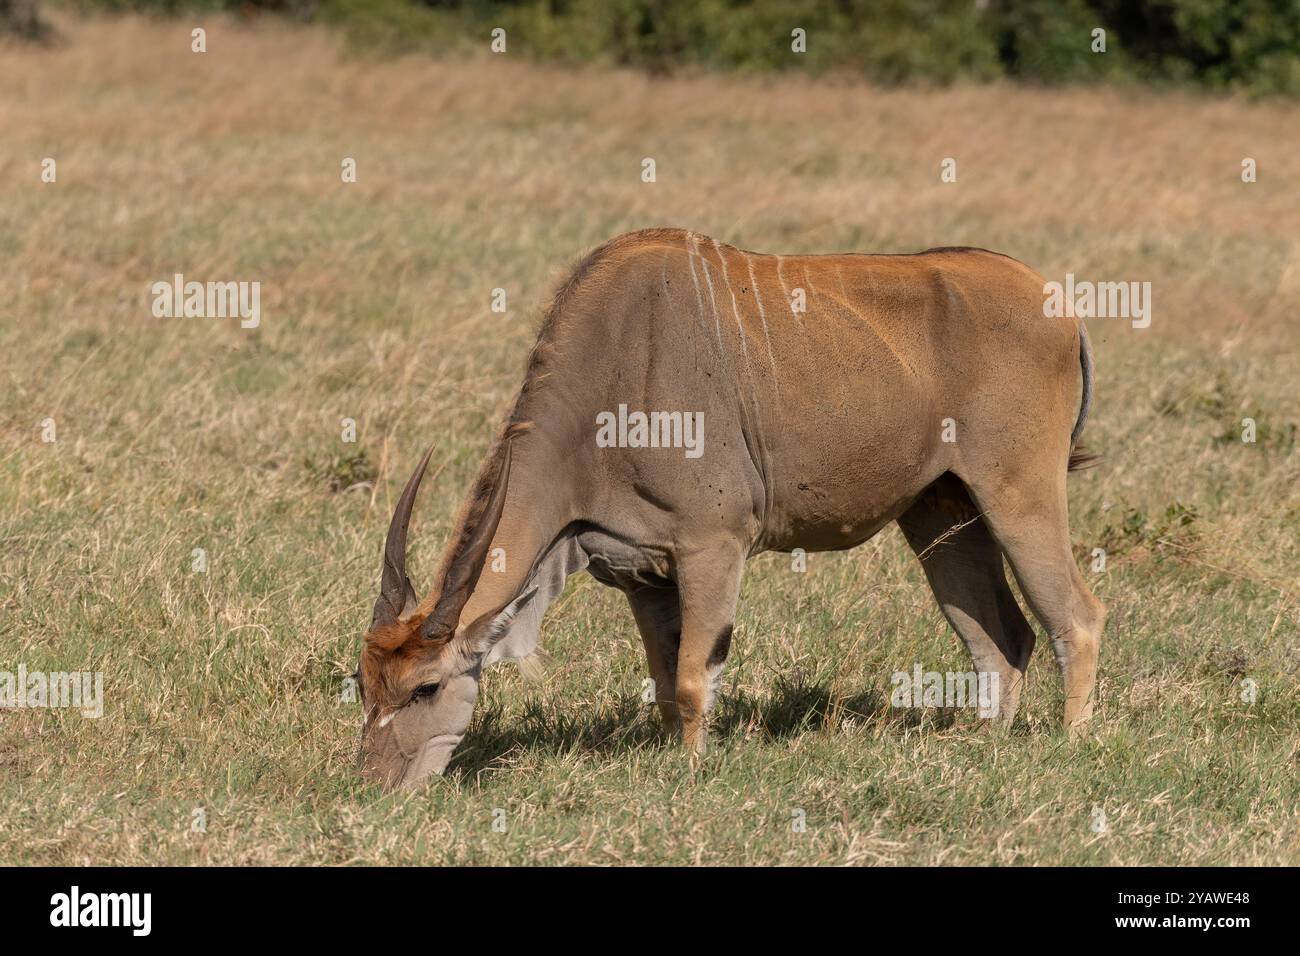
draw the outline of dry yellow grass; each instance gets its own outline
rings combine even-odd
[[[67,43],[55,51],[7,47],[0,56],[0,251],[0,669],[103,670],[107,713],[97,722],[64,712],[0,711],[0,860],[30,862],[525,862],[1296,863],[1300,516],[1295,439],[1300,347],[1300,119],[1294,106],[1168,95],[991,87],[892,92],[854,84],[560,70],[496,57],[446,61],[352,59],[322,30],[208,21],[208,54],[189,52],[190,21],[60,20]],[[644,663],[623,601],[584,578],[550,614],[544,640],[556,660],[540,691],[505,671],[488,679],[485,714],[447,780],[419,795],[380,798],[352,773],[359,712],[338,700],[378,583],[378,554],[393,497],[421,446],[436,439],[444,468],[417,511],[413,563],[422,581],[520,371],[540,306],[574,257],[613,234],[648,225],[682,225],[760,251],[901,251],[967,243],[1010,253],[1049,276],[1151,281],[1153,326],[1094,321],[1099,393],[1086,441],[1107,457],[1099,470],[1070,479],[1079,560],[1101,545],[1112,554],[1094,589],[1111,608],[1095,733],[1076,747],[1053,734],[1058,679],[1045,646],[1035,656],[1022,733],[993,740],[950,718],[900,716],[885,705],[892,670],[965,668],[965,661],[894,531],[849,555],[819,556],[804,576],[773,555],[755,562],[746,586],[713,758],[696,772],[654,740],[655,717],[639,700]],[[230,319],[155,320],[148,286],[178,271],[190,278],[261,281],[263,325],[250,333]],[[1260,422],[1255,445],[1235,439],[1246,415]],[[211,555],[207,575],[190,573],[194,547]],[[357,159],[359,182],[340,183],[342,158]],[[340,442],[340,419],[358,421],[357,444]],[[508,314],[488,310],[495,287],[508,290]],[[1242,158],[1258,160],[1259,182],[1241,183]],[[40,182],[42,158],[57,159],[58,183]],[[958,160],[958,182],[939,182],[943,158]],[[642,158],[656,159],[658,182],[640,181]],[[808,833],[791,832],[792,808],[807,811]],[[492,831],[493,808],[507,809],[509,831]],[[43,419],[55,420],[58,442],[41,442]],[[1240,699],[1243,679],[1259,686],[1254,705]],[[190,832],[199,807],[208,832]]]

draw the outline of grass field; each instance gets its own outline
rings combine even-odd
[[[208,21],[208,53],[190,53],[190,21],[62,20],[63,47],[0,50],[0,542],[0,671],[103,671],[104,717],[59,710],[0,710],[0,863],[1300,864],[1300,490],[1295,428],[1300,420],[1300,112],[1293,104],[1006,86],[889,91],[843,82],[573,72],[497,58],[375,61],[346,55],[323,30]],[[412,530],[414,578],[426,585],[460,500],[518,383],[543,304],[575,258],[612,234],[649,225],[681,225],[759,251],[902,251],[968,243],[1008,252],[1049,276],[1151,281],[1154,322],[1093,321],[1099,393],[1085,439],[1104,461],[1070,480],[1075,555],[1112,615],[1103,644],[1098,716],[1079,742],[1059,733],[1060,681],[1046,641],[1038,643],[1021,721],[1008,735],[983,732],[968,714],[890,708],[891,672],[969,668],[896,529],[847,554],[815,555],[803,575],[777,554],[751,562],[710,755],[695,767],[658,737],[658,714],[641,700],[645,660],[623,597],[580,575],[550,612],[542,640],[552,659],[540,685],[507,667],[489,672],[475,726],[446,778],[415,794],[382,795],[355,774],[361,708],[342,699],[378,587],[381,545],[393,501],[423,446],[435,440],[440,474],[426,485]],[[261,282],[263,320],[154,318],[149,285],[180,272],[188,278]],[[943,158],[957,159],[958,182],[939,182]],[[358,182],[340,182],[343,158],[356,158]],[[1258,182],[1242,183],[1242,158],[1258,161]],[[656,159],[657,183],[641,182],[642,158]],[[507,290],[507,313],[490,311],[493,288]],[[57,182],[41,182],[42,158],[57,160]],[[1241,441],[1242,418],[1257,420],[1256,442]],[[1107,549],[1105,573],[1090,570],[1096,547]],[[356,420],[356,443],[342,441],[342,419]]]

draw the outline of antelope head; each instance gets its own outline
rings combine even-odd
[[[510,466],[510,447],[508,441],[496,479],[473,527],[446,562],[437,595],[421,605],[406,571],[406,540],[413,503],[433,449],[426,453],[407,483],[396,506],[386,538],[380,593],[365,640],[357,673],[364,711],[361,759],[363,774],[387,788],[413,787],[432,774],[442,774],[471,722],[484,655],[496,633],[504,627],[501,610],[492,611],[462,626],[461,613],[474,590],[503,511]]]

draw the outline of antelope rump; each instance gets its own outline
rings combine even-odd
[[[362,765],[384,787],[412,786],[445,769],[470,724],[483,667],[534,653],[542,615],[570,574],[582,570],[626,595],[642,639],[662,720],[694,752],[707,744],[706,719],[727,659],[745,560],[764,551],[852,549],[894,520],[919,558],[936,599],[981,673],[997,674],[997,721],[1012,721],[1035,637],[1005,578],[1003,556],[1051,641],[1065,682],[1064,724],[1073,729],[1091,715],[1104,608],[1086,586],[1070,552],[1065,474],[1085,460],[1077,447],[1092,399],[1093,369],[1086,329],[1078,319],[1044,317],[1044,279],[1016,260],[980,249],[944,248],[911,255],[760,255],[686,231],[660,228],[619,236],[590,254],[559,289],[544,321],[516,400],[467,497],[431,591],[421,601],[405,571],[407,528],[430,448],[400,495],[385,543],[381,590],[357,668],[364,709]],[[672,443],[674,421],[697,424],[695,456]],[[626,409],[661,412],[652,429]]]

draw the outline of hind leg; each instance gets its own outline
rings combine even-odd
[[[676,698],[676,675],[681,628],[681,614],[679,593],[676,587],[662,588],[643,587],[626,593],[644,645],[656,699],[665,730],[672,735],[680,734],[681,724]]]
[[[1065,487],[1065,468],[1057,473],[1034,483],[1022,474],[1015,485],[1003,481],[993,484],[968,483],[996,541],[1001,545],[1030,607],[1050,637],[1063,678],[1065,696],[1064,725],[1073,732],[1093,714],[1099,645],[1105,619],[1105,607],[1091,594],[1075,562],[1070,545]]]
[[[1002,552],[973,505],[964,485],[950,474],[939,479],[897,522],[920,561],[940,608],[965,645],[978,672],[998,675],[997,710],[988,716],[1010,725],[1018,708],[1025,673],[1035,642],[1035,635],[1016,602],[1004,574]]]

